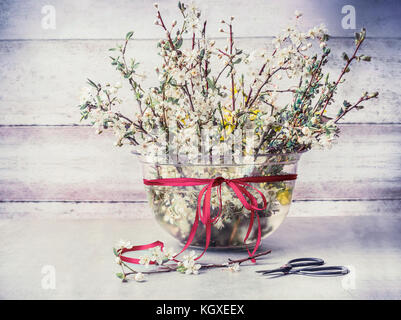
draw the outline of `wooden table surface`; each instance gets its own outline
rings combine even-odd
[[[133,281],[124,284],[114,275],[121,270],[115,262],[112,248],[119,239],[132,240],[136,245],[161,240],[178,249],[176,242],[160,229],[153,219],[24,219],[0,219],[0,298],[5,299],[284,299],[401,299],[401,219],[397,217],[289,217],[273,235],[263,241],[262,249],[272,249],[272,253],[261,260],[256,265],[246,264],[236,273],[218,269],[202,272],[198,275],[185,275],[177,272],[147,276],[147,281],[140,283]],[[321,257],[327,264],[348,266],[352,272],[344,277],[312,277],[293,275],[268,280],[253,271],[260,269],[277,267],[296,257]],[[225,262],[227,258],[247,257],[247,252],[210,251],[202,258],[202,262]],[[42,285],[49,265],[55,268],[55,289],[44,289]]]

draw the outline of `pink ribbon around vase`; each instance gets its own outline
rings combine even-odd
[[[209,247],[211,236],[211,226],[219,219],[222,212],[221,187],[225,182],[234,192],[245,208],[251,213],[249,225],[244,241],[245,244],[251,232],[256,215],[258,226],[258,235],[256,244],[252,252],[247,248],[249,256],[253,256],[260,244],[261,238],[261,229],[259,217],[256,211],[262,211],[266,209],[267,205],[266,199],[262,192],[256,188],[252,187],[249,183],[268,183],[295,180],[298,176],[295,174],[287,174],[285,175],[247,177],[232,179],[227,179],[220,177],[209,179],[187,178],[170,178],[149,180],[143,179],[145,185],[150,186],[197,186],[204,185],[199,194],[195,219],[186,243],[182,250],[174,256],[174,258],[183,252],[191,245],[197,230],[200,221],[205,227],[206,237],[206,241],[204,250],[195,260],[200,259]],[[219,211],[215,217],[211,217],[211,192],[214,187],[218,187]],[[161,241],[157,241],[147,245],[135,246],[129,249],[124,248],[121,253],[132,251],[144,250],[160,246],[162,251],[164,245]],[[256,198],[245,188],[247,187],[253,189],[260,195],[263,201],[263,207],[259,208]],[[121,260],[139,265],[139,259],[125,257],[120,255]],[[256,262],[253,258],[251,261]]]

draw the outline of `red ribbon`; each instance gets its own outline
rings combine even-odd
[[[126,252],[137,251],[145,250],[160,246],[161,251],[163,251],[164,244],[160,241],[156,241],[150,244],[137,246],[133,246],[129,248],[122,248],[120,253],[119,251],[119,256],[122,261],[127,262],[134,264],[140,264],[140,259],[123,256],[122,254]],[[157,262],[155,261],[150,261],[149,264],[154,264]]]
[[[252,253],[247,249],[250,256],[254,255],[261,241],[261,229],[259,215],[254,211],[260,211],[265,210],[267,206],[267,202],[265,197],[261,191],[251,186],[249,183],[254,183],[279,182],[297,179],[297,174],[288,174],[286,175],[264,176],[247,177],[232,179],[227,179],[220,177],[209,179],[183,178],[170,178],[149,180],[143,179],[145,185],[152,186],[194,186],[205,185],[200,192],[198,196],[198,202],[195,219],[189,236],[187,242],[184,247],[174,258],[180,254],[188,248],[192,242],[199,224],[199,220],[205,225],[206,233],[206,243],[203,252],[195,260],[200,259],[206,251],[210,243],[211,233],[211,227],[219,218],[222,211],[221,186],[224,182],[233,190],[245,208],[251,212],[250,221],[247,233],[244,239],[244,244],[251,233],[255,216],[258,222],[258,236],[256,244]],[[218,187],[219,209],[218,213],[215,217],[211,217],[211,192],[214,187]],[[263,202],[263,207],[259,208],[256,198],[245,188],[247,187],[251,188],[261,195]],[[133,248],[128,251],[144,250],[146,247],[151,248],[159,244],[163,250],[163,245],[160,241],[152,244],[143,246],[138,246],[138,250]],[[124,259],[138,260],[137,262],[125,261],[135,263],[139,263],[139,259],[126,258]],[[204,199],[202,206],[202,197]],[[251,261],[256,262],[253,258]]]

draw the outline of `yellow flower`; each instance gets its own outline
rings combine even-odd
[[[231,125],[227,125],[222,132],[222,134],[220,140],[220,141],[224,141],[225,139],[225,137],[229,136],[234,130],[235,126]]]
[[[278,132],[283,128],[280,126],[276,126],[278,127],[274,127],[274,131],[277,132]]]
[[[260,111],[261,110],[258,109],[251,111],[250,120],[252,121],[256,119],[257,115]]]
[[[223,114],[223,124],[226,125],[228,123],[232,123],[233,121],[232,111],[228,110],[228,109],[224,107],[222,108]]]
[[[236,95],[239,91],[235,85],[234,88],[234,95]],[[230,98],[232,98],[232,94],[231,93]]]
[[[286,205],[290,204],[292,196],[292,191],[291,193],[290,189],[286,188],[286,189],[278,191],[276,197],[278,201],[279,201],[281,205]]]
[[[184,119],[179,119],[180,122],[185,125],[186,124],[186,120],[189,119],[189,115],[187,114]]]
[[[230,135],[234,130],[235,129],[235,125],[233,122],[233,118],[232,111],[228,110],[228,109],[224,107],[222,108],[223,116],[223,122],[224,130],[222,131],[222,135],[220,139],[220,141],[224,141],[226,136]]]

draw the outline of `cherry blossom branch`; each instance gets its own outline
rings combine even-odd
[[[171,38],[170,32],[169,31],[166,27],[162,18],[161,14],[159,10],[157,10],[157,17],[160,22],[161,27],[166,31],[166,34],[172,50],[175,50],[175,47],[173,42]]]
[[[268,250],[242,259],[232,260],[234,259],[228,259],[228,263],[222,264],[210,264],[202,265],[201,269],[218,268],[222,268],[232,264],[236,264],[236,263],[240,265],[240,264],[250,260],[255,259],[255,260],[259,257],[264,256],[271,253],[271,250]]]
[[[127,276],[134,275],[140,275],[138,274],[148,275],[160,273],[165,273],[177,271],[180,267],[180,263],[175,263],[173,264],[169,263],[171,260],[165,262],[158,266],[155,270],[143,271],[137,271],[130,267],[128,264],[121,260],[118,260],[122,270],[122,274],[117,274],[117,276],[123,280],[123,282],[127,281]],[[237,271],[239,265],[250,260],[256,260],[261,257],[271,253],[271,250],[267,250],[241,259],[231,259],[229,258],[227,263],[219,264],[199,264],[199,270],[206,270],[216,268],[225,268],[237,265],[235,270],[233,267],[233,271]],[[124,267],[130,271],[128,272],[125,271]]]
[[[231,83],[232,101],[232,110],[235,111],[235,90],[234,75],[232,71],[231,71],[230,77],[231,75]],[[230,56],[232,56],[233,52],[233,38],[232,23],[229,24],[230,46]],[[234,68],[233,64],[232,67],[233,68]]]
[[[248,105],[247,108],[251,108],[252,106],[259,97],[259,95],[264,86],[270,81],[271,77],[279,71],[284,69],[285,64],[290,60],[288,59],[286,59],[283,64],[283,65],[277,68],[276,70],[269,74],[267,78],[259,88],[253,99]],[[247,98],[250,99],[250,97]]]
[[[335,124],[349,112],[354,109],[363,108],[360,105],[362,102],[370,100],[378,97],[378,92],[376,92],[370,95],[366,94],[359,99],[355,104],[346,108],[338,115],[334,121]]]
[[[353,54],[351,57],[352,58],[347,59],[347,62],[345,66],[342,70],[334,86],[330,91],[326,100],[325,104],[320,113],[321,115],[323,114],[332,98],[337,87],[345,73],[349,72],[349,67],[351,63],[356,57],[356,55],[363,42],[365,38],[365,36],[362,37],[362,38],[357,44]]]

